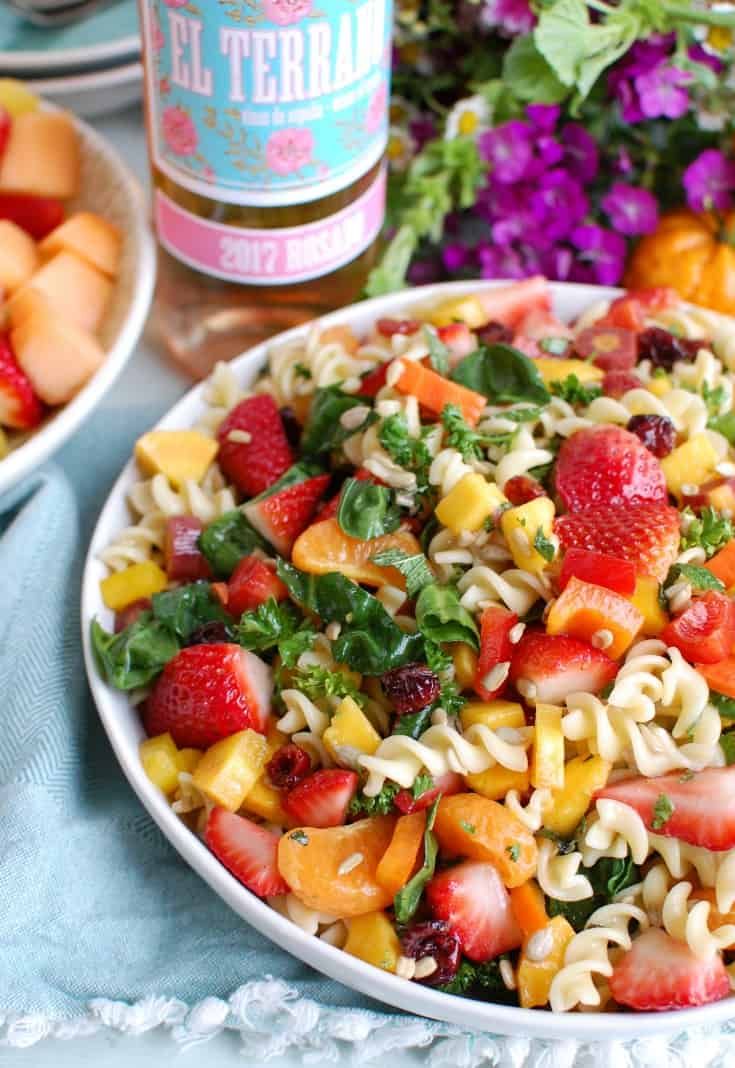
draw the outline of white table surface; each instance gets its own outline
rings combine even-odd
[[[24,1050],[0,1048],[0,1068],[84,1068],[91,1066],[107,1068],[159,1068],[167,1057],[174,1057],[182,1063],[205,1064],[209,1068],[247,1065],[239,1051],[239,1042],[233,1034],[222,1034],[208,1043],[185,1052],[180,1051],[163,1031],[140,1036],[125,1036],[105,1033],[71,1041],[46,1040]],[[158,356],[142,341],[134,356],[107,398],[107,405],[119,407],[123,403],[133,407],[142,396],[149,405],[153,398],[161,400],[162,411],[166,409],[187,389],[191,382]],[[92,124],[108,137],[131,168],[147,183],[147,160],[141,111],[136,107],[121,114],[97,120]],[[391,1068],[412,1068],[425,1062],[426,1052],[415,1055],[391,1054]],[[269,1062],[269,1068],[294,1068],[301,1060],[290,1056]]]

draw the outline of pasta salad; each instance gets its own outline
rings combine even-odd
[[[734,324],[726,317],[682,305],[669,290],[634,291],[591,307],[570,325],[555,317],[546,280],[536,278],[442,301],[409,319],[378,319],[364,337],[336,325],[273,347],[264,375],[245,391],[230,367],[219,364],[208,383],[202,421],[192,430],[151,430],[134,450],[141,477],[128,494],[132,521],[101,554],[109,572],[100,589],[115,628],[92,622],[92,643],[101,674],[137,704],[146,736],[140,747],[141,764],[176,812],[241,883],[304,930],[385,971],[447,992],[534,1008],[664,1010],[725,998],[735,977],[735,554]]]

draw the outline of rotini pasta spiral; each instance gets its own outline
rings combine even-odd
[[[319,327],[315,325],[304,339],[296,339],[271,348],[269,355],[269,376],[258,383],[258,390],[273,393],[279,405],[289,404],[297,397],[308,395],[318,388],[322,388],[339,383],[343,391],[354,394],[359,388],[361,375],[375,367],[378,360],[350,350],[346,345],[344,338],[332,336],[325,339]]]
[[[485,565],[476,565],[459,578],[458,585],[462,605],[472,612],[480,611],[492,603],[502,603],[520,617],[526,615],[531,608],[539,599],[549,600],[554,595],[549,581],[543,573],[535,574],[521,569],[511,568],[498,573]]]
[[[515,436],[510,449],[497,464],[495,471],[495,479],[501,491],[510,479],[514,477],[527,474],[531,469],[551,462],[554,458],[554,454],[547,449],[539,448],[530,429],[523,425]]]
[[[214,436],[219,426],[226,416],[238,403],[249,395],[249,391],[242,389],[235,373],[230,364],[220,361],[215,366],[206,382],[203,392],[204,409],[195,428],[199,432]]]
[[[581,852],[575,851],[561,855],[557,844],[546,838],[541,838],[538,843],[537,882],[546,895],[557,900],[571,902],[583,900],[593,896],[592,886],[586,876],[580,874],[579,869],[583,858]]]
[[[533,791],[525,806],[521,802],[520,796],[517,790],[509,790],[505,795],[504,804],[528,830],[535,834],[543,824],[543,813],[545,808],[551,800],[551,794],[549,790],[541,788]]]

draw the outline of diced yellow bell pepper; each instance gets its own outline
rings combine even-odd
[[[114,611],[120,611],[137,600],[149,598],[166,588],[168,581],[168,576],[153,560],[134,564],[121,571],[113,573],[100,582],[101,595],[106,606]]]
[[[460,298],[455,298],[442,303],[432,310],[429,316],[429,322],[438,327],[445,326],[455,322],[462,322],[468,325],[471,329],[475,329],[485,324],[489,318],[481,302],[477,297],[470,295]]]
[[[562,836],[568,836],[578,825],[588,809],[592,794],[606,785],[612,765],[599,756],[587,758],[577,756],[566,763],[564,770],[564,785],[562,789],[553,791],[551,801],[544,811],[544,827]]]
[[[604,376],[603,370],[595,365],[579,359],[562,359],[554,357],[541,357],[533,360],[534,367],[538,370],[546,386],[558,381],[562,381],[571,375],[575,375],[580,383],[585,384],[600,382]]]
[[[484,702],[476,701],[471,701],[464,704],[460,712],[460,718],[463,730],[467,730],[472,725],[478,723],[486,726],[493,730],[503,727],[519,728],[525,726],[525,717],[523,709],[520,703],[499,699]]]
[[[439,503],[435,509],[436,518],[445,526],[456,533],[466,530],[474,532],[479,530],[487,519],[503,505],[509,503],[495,483],[490,483],[479,473],[473,472],[465,475]]]
[[[139,750],[140,759],[147,776],[164,794],[169,795],[175,791],[178,785],[179,766],[178,761],[178,750],[169,732],[145,739],[140,745]]]
[[[462,642],[457,642],[450,647],[453,661],[455,680],[462,692],[471,688],[476,678],[478,657],[476,653],[469,644]]]
[[[0,83],[0,107],[4,108],[12,118],[38,110],[39,104],[39,98],[21,81],[10,78],[1,78]]]
[[[651,378],[646,384],[646,389],[656,397],[661,398],[670,392],[672,388],[671,382],[668,376],[657,376]]]
[[[144,434],[135,444],[135,457],[142,471],[147,475],[164,474],[174,488],[180,488],[186,480],[200,482],[217,455],[218,443],[216,439],[208,437],[196,431],[184,430],[155,430]]]
[[[201,750],[193,748],[185,748],[178,751],[177,762],[179,771],[192,774],[204,754]]]
[[[548,1003],[550,989],[553,979],[563,966],[566,949],[575,932],[569,922],[563,916],[555,916],[549,922],[548,927],[552,935],[551,950],[543,960],[537,961],[529,958],[524,947],[519,960],[516,976],[520,1005],[525,1008],[541,1007]]]
[[[386,971],[394,973],[399,958],[402,952],[400,942],[393,925],[384,911],[376,911],[348,919],[348,937],[344,947],[345,951],[358,958]]]
[[[250,728],[236,733],[216,743],[207,750],[193,773],[193,785],[216,804],[232,811],[239,809],[245,798],[253,788],[264,767],[267,749],[266,738]]]
[[[555,511],[553,502],[547,497],[538,497],[524,504],[504,511],[501,517],[501,527],[517,568],[535,573],[539,573],[548,567],[550,562],[533,546],[540,532],[547,541],[552,537]]]
[[[240,807],[245,812],[256,815],[269,822],[283,826],[289,825],[289,819],[281,803],[282,793],[267,781],[263,774],[256,782],[245,797]]]
[[[536,788],[545,788],[559,791],[564,785],[564,762],[565,748],[561,722],[563,709],[555,704],[538,703],[535,709],[535,725],[533,751],[531,766],[531,783]]]
[[[644,637],[657,637],[668,623],[668,618],[660,603],[659,596],[659,584],[656,579],[650,576],[640,576],[636,577],[636,583],[634,592],[630,599],[633,604],[643,615],[643,622],[640,633]]]
[[[356,767],[358,758],[363,755],[372,755],[380,744],[381,738],[356,702],[349,696],[343,698],[333,716],[330,724],[321,737],[327,751],[335,762],[341,766]]]
[[[668,490],[678,498],[682,497],[682,487],[690,485],[699,486],[713,473],[718,461],[717,452],[705,432],[692,437],[674,450],[660,461],[666,480]]]
[[[513,789],[522,794],[528,791],[530,784],[529,771],[521,772],[513,771],[500,765],[496,765],[483,772],[466,774],[464,778],[466,785],[475,792],[491,800],[498,801],[504,799],[509,790]]]

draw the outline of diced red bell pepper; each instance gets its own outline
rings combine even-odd
[[[193,581],[211,577],[211,571],[208,563],[198,547],[198,540],[203,528],[202,522],[196,517],[189,515],[171,517],[167,520],[164,547],[164,564],[168,577],[175,581]]]
[[[490,688],[487,684],[488,678],[497,665],[511,662],[513,646],[510,640],[510,632],[519,621],[516,614],[499,605],[490,605],[484,610],[481,621],[480,651],[475,679],[473,687],[478,696],[487,701],[495,698],[503,692],[507,685],[507,675],[500,683]]]
[[[362,397],[373,398],[385,386],[389,362],[385,362],[363,376],[357,395]]]
[[[0,193],[0,219],[13,222],[36,240],[41,240],[64,221],[64,205],[60,199],[22,194]],[[0,143],[2,140],[2,131],[0,127]]]
[[[716,591],[707,591],[703,596],[695,598],[688,608],[666,626],[661,634],[661,639],[668,645],[675,646],[690,663],[714,664],[729,657],[735,644],[735,603],[728,597]]]
[[[277,601],[285,600],[288,596],[288,590],[275,572],[275,564],[255,556],[246,556],[239,561],[228,583],[227,610],[234,616],[239,617],[242,613],[254,610],[272,597]]]
[[[569,548],[565,554],[559,578],[559,588],[562,592],[572,577],[612,590],[624,596],[630,596],[634,593],[636,580],[636,570],[632,562],[611,555],[578,548]]]

